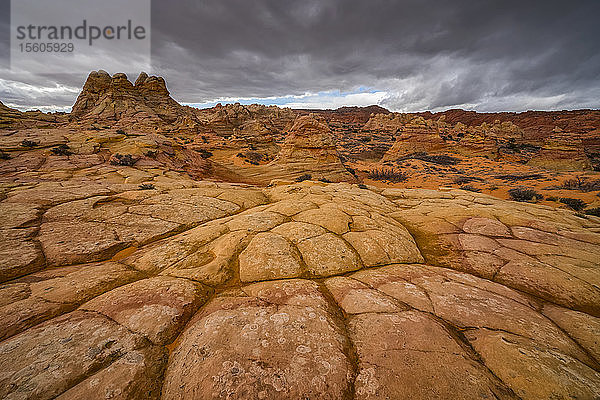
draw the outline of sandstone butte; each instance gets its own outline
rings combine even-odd
[[[549,205],[511,201],[487,194],[457,189],[414,189],[360,184],[361,174],[347,168],[361,151],[386,159],[412,151],[416,136],[426,152],[451,147],[459,154],[487,154],[494,157],[524,157],[527,163],[549,164],[547,154],[558,154],[556,171],[569,165],[582,171],[596,163],[598,116],[595,111],[532,115],[403,115],[376,108],[310,112],[259,106],[228,105],[202,110],[181,106],[170,97],[163,79],[142,74],[133,85],[123,74],[92,73],[70,114],[23,113],[0,105],[0,398],[8,399],[600,399],[600,218]],[[498,150],[504,143],[530,143],[527,154],[509,154]],[[368,132],[376,136],[371,143],[359,139]],[[562,120],[559,132],[548,120]]]

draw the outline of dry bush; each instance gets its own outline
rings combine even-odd
[[[508,191],[508,193],[512,200],[521,202],[532,201],[536,201],[543,200],[543,195],[530,188],[515,188]]]
[[[380,169],[373,169],[369,171],[368,176],[370,179],[382,181],[389,181],[393,183],[403,182],[409,178],[408,174],[401,171],[397,171],[392,168],[388,169],[382,168]]]
[[[580,199],[570,198],[560,198],[559,201],[560,202],[566,205],[570,208],[576,211],[581,211],[585,208],[586,204],[585,202]]]

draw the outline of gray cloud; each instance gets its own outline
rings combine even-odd
[[[200,103],[224,97],[258,97],[298,95],[308,92],[333,91],[352,92],[364,87],[388,93],[379,103],[394,110],[411,111],[463,107],[482,111],[579,108],[600,108],[600,29],[596,19],[600,12],[600,3],[596,0],[563,1],[459,0],[448,2],[425,0],[394,1],[386,0],[310,0],[296,1],[274,0],[172,0],[152,2],[152,57],[154,73],[165,76],[173,96],[181,102]],[[12,104],[69,106],[76,99],[72,89],[81,86],[85,77],[76,76],[44,77],[23,73],[13,73],[0,69],[0,99]],[[23,84],[46,89],[33,100],[24,89]]]

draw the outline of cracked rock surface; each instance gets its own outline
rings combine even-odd
[[[471,192],[362,188],[348,183],[282,183],[263,188],[248,185],[208,182],[128,167],[116,170],[155,185],[144,191],[109,168],[84,159],[62,182],[22,178],[2,185],[0,237],[0,397],[8,399],[92,398],[163,399],[451,399],[595,399],[600,397],[600,218],[583,219],[568,211],[501,200]]]

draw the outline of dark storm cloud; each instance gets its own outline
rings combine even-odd
[[[317,1],[249,0],[214,0],[208,1],[173,0],[152,2],[153,73],[165,76],[174,97],[183,102],[198,103],[224,98],[282,96],[334,90],[352,92],[364,87],[387,94],[377,101],[394,110],[442,109],[460,106],[484,111],[600,107],[600,29],[596,19],[600,12],[600,1],[517,1],[463,0],[445,1],[323,0]],[[70,105],[75,97],[71,91],[82,84],[84,77],[64,77],[51,80],[34,76],[11,76],[13,81],[49,88],[41,97],[46,104]],[[28,104],[21,90],[0,81],[0,99],[5,100],[8,90],[14,104]]]

